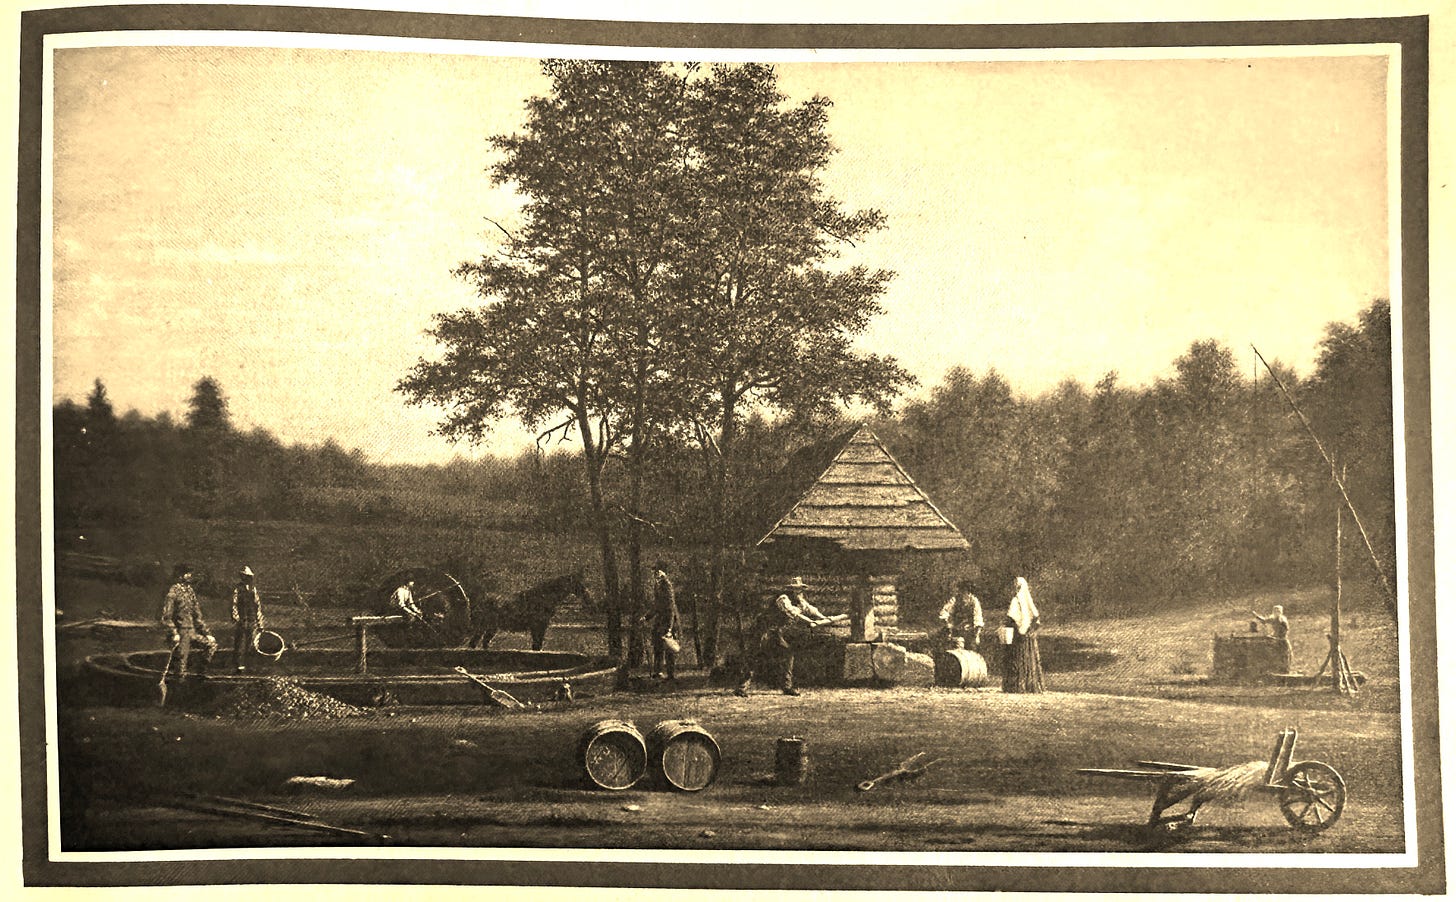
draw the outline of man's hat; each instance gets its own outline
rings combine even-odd
[[[251,578],[255,576],[254,572],[249,567],[245,565],[239,571],[239,575]]]
[[[654,562],[653,567],[653,571],[665,571],[666,565],[664,561],[659,559]]]
[[[969,591],[973,590],[973,581],[967,578],[958,579],[955,584],[957,589]]]
[[[176,579],[192,571],[191,565],[184,563],[179,563],[174,566],[171,578]]]
[[[805,584],[799,576],[794,576],[787,581],[784,585],[784,588],[795,589],[805,589],[810,587]]]

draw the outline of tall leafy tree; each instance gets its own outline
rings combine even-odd
[[[881,310],[879,300],[893,274],[859,265],[836,271],[828,268],[838,250],[882,227],[885,218],[878,210],[848,211],[826,193],[821,177],[833,151],[827,129],[830,101],[821,96],[787,107],[771,65],[719,65],[693,84],[683,121],[691,191],[684,209],[689,221],[674,287],[682,305],[681,331],[667,334],[681,349],[676,358],[691,396],[686,418],[706,456],[712,550],[703,640],[705,660],[714,658],[723,593],[725,547],[732,536],[729,482],[744,416],[765,406],[802,415],[825,413],[835,402],[861,400],[887,408],[888,402],[911,378],[890,358],[858,351],[852,342]]]
[[[1312,427],[1341,471],[1352,501],[1368,533],[1374,551],[1389,578],[1393,578],[1396,553],[1391,311],[1388,299],[1377,299],[1359,314],[1355,323],[1332,323],[1327,325],[1315,371],[1307,386]],[[1332,507],[1336,500],[1327,472],[1314,472],[1310,477],[1311,493]],[[1354,553],[1364,556],[1367,552],[1362,547]]]
[[[609,648],[618,654],[624,601],[613,537],[613,508],[605,494],[604,471],[615,455],[626,459],[629,487],[625,509],[629,554],[629,598],[640,607],[642,595],[640,557],[643,481],[653,437],[675,405],[664,396],[676,385],[662,359],[663,319],[671,314],[662,286],[681,247],[683,154],[680,136],[685,75],[664,64],[552,60],[542,64],[552,91],[527,102],[527,120],[522,132],[491,139],[501,159],[489,170],[495,183],[513,186],[525,199],[522,227],[504,233],[498,250],[456,272],[474,284],[485,305],[437,317],[431,334],[445,347],[443,360],[421,361],[399,386],[413,403],[433,403],[446,408],[443,435],[478,439],[493,421],[510,414],[541,430],[541,440],[574,434],[579,439],[603,567]]]

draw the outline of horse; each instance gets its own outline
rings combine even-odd
[[[465,647],[487,649],[494,635],[500,631],[523,631],[530,632],[533,650],[540,651],[551,620],[560,604],[568,597],[575,596],[588,606],[594,604],[593,599],[585,584],[583,571],[578,570],[541,583],[509,597],[483,593],[476,597],[471,613],[471,628]]]

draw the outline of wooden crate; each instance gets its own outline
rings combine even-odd
[[[1213,669],[1209,682],[1227,685],[1246,685],[1272,682],[1276,676],[1289,670],[1289,647],[1286,641],[1259,634],[1215,636]]]

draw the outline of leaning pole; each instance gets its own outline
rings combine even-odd
[[[1298,418],[1329,468],[1331,479],[1340,493],[1345,509],[1348,510],[1366,548],[1371,564],[1378,577],[1387,601],[1394,607],[1396,598],[1389,579],[1374,549],[1367,532],[1350,498],[1344,482],[1337,471],[1334,461],[1329,455],[1307,419],[1284,384],[1256,347],[1251,344],[1255,354],[1273,379],[1288,404]]]

